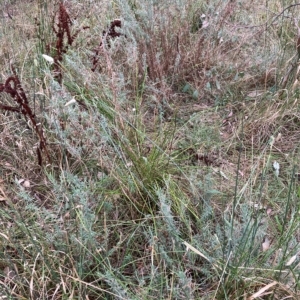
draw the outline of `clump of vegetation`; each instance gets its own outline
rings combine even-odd
[[[0,162],[0,245],[1,249],[0,280],[0,298],[21,299],[299,299],[299,283],[299,144],[298,27],[298,4],[272,2],[266,7],[262,2],[176,1],[103,1],[100,7],[97,2],[33,0],[29,3],[8,1],[0,5],[3,15],[0,28],[1,49],[0,54],[3,74],[11,74],[0,85]],[[12,98],[16,105],[9,104]]]

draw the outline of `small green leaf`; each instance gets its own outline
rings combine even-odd
[[[185,85],[182,90],[183,93],[188,93],[191,89],[191,87],[189,83],[185,84]]]
[[[199,97],[199,92],[196,90],[195,90],[192,95],[192,96],[194,99],[198,99]]]
[[[206,86],[206,90],[207,88],[210,92],[211,90],[211,86],[210,82],[207,82]]]

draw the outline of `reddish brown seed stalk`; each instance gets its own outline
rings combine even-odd
[[[12,106],[4,105],[0,103],[0,109],[19,113],[23,114],[24,117],[28,117],[31,121],[32,125],[38,136],[40,141],[39,146],[37,150],[38,158],[38,162],[41,167],[42,163],[42,157],[41,152],[42,154],[43,150],[49,162],[50,160],[50,156],[47,147],[46,141],[42,127],[39,125],[33,112],[29,105],[29,102],[20,82],[19,78],[14,68],[12,68],[13,72],[12,76],[8,77],[4,84],[0,84],[0,93],[5,93],[9,94],[18,105],[19,106]]]

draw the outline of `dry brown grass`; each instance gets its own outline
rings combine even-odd
[[[297,86],[293,86],[297,72],[291,72],[282,94],[280,78],[287,74],[294,51],[291,38],[293,27],[287,18],[266,28],[265,20],[272,20],[282,7],[275,1],[267,10],[261,2],[219,2],[208,4],[186,0],[185,5],[163,2],[160,6],[136,2],[134,12],[126,4],[71,1],[37,1],[0,5],[2,27],[0,57],[3,83],[12,75],[10,67],[13,62],[31,111],[31,122],[17,116],[15,110],[0,112],[0,173],[1,247],[0,283],[17,297],[43,298],[138,299],[213,299],[266,298],[271,294],[277,299],[298,296],[296,277],[298,266],[286,268],[286,261],[298,252],[297,243],[299,232],[297,222],[299,183],[295,178],[298,161],[299,119]],[[42,168],[38,167],[35,151],[38,147],[35,120],[40,120],[47,141],[48,161]],[[48,49],[55,62],[51,67],[41,56]],[[205,12],[201,29],[196,30],[193,23]],[[10,97],[1,95],[1,105],[12,107]],[[272,165],[276,160],[280,165],[280,177],[275,177]],[[271,241],[266,252],[260,249],[266,235]],[[183,240],[195,246],[196,252],[182,248]],[[120,19],[122,26],[112,27],[112,22]]]

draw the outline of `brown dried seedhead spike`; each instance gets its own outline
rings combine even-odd
[[[19,107],[0,104],[0,109],[20,113],[22,113],[24,117],[28,117],[30,119],[34,129],[39,137],[40,143],[37,152],[39,165],[42,165],[42,158],[41,154],[43,150],[50,162],[50,156],[47,149],[46,138],[45,140],[43,129],[38,124],[35,116],[30,106],[29,107],[29,102],[20,82],[19,78],[14,68],[12,66],[13,75],[8,77],[4,84],[0,84],[0,93],[4,92],[10,95],[13,99],[19,106]]]
[[[111,22],[110,28],[109,28],[107,36],[109,38],[107,39],[112,38],[113,38],[121,36],[122,34],[115,31],[116,26],[117,27],[121,28],[121,20],[117,19],[115,19],[115,20]],[[106,35],[106,31],[103,31],[103,36],[105,36]]]
[[[94,72],[96,69],[98,65],[99,58],[99,54],[102,47],[102,40],[104,39],[106,43],[109,48],[111,47],[110,42],[110,40],[123,35],[122,33],[116,32],[116,27],[120,28],[122,27],[122,23],[120,19],[116,19],[112,21],[108,30],[103,30],[102,35],[102,37],[99,45],[95,51],[94,49],[95,53],[92,60],[92,66],[91,70]]]
[[[52,29],[56,36],[55,49],[55,54],[53,55],[54,61],[54,71],[55,77],[60,84],[62,83],[62,71],[61,64],[63,60],[63,54],[67,52],[69,46],[71,46],[81,29],[76,30],[76,32],[72,34],[71,33],[72,20],[71,19],[64,4],[61,2],[57,11],[53,18],[52,23],[53,21]],[[47,44],[46,49],[50,55],[50,45]],[[82,29],[86,29],[90,27],[85,27]]]
[[[72,45],[73,39],[70,32],[70,27],[72,24],[72,22],[68,13],[63,3],[60,3],[59,10],[59,21],[58,25],[60,30],[62,30],[63,35],[65,33],[67,34],[68,42],[69,45]]]

